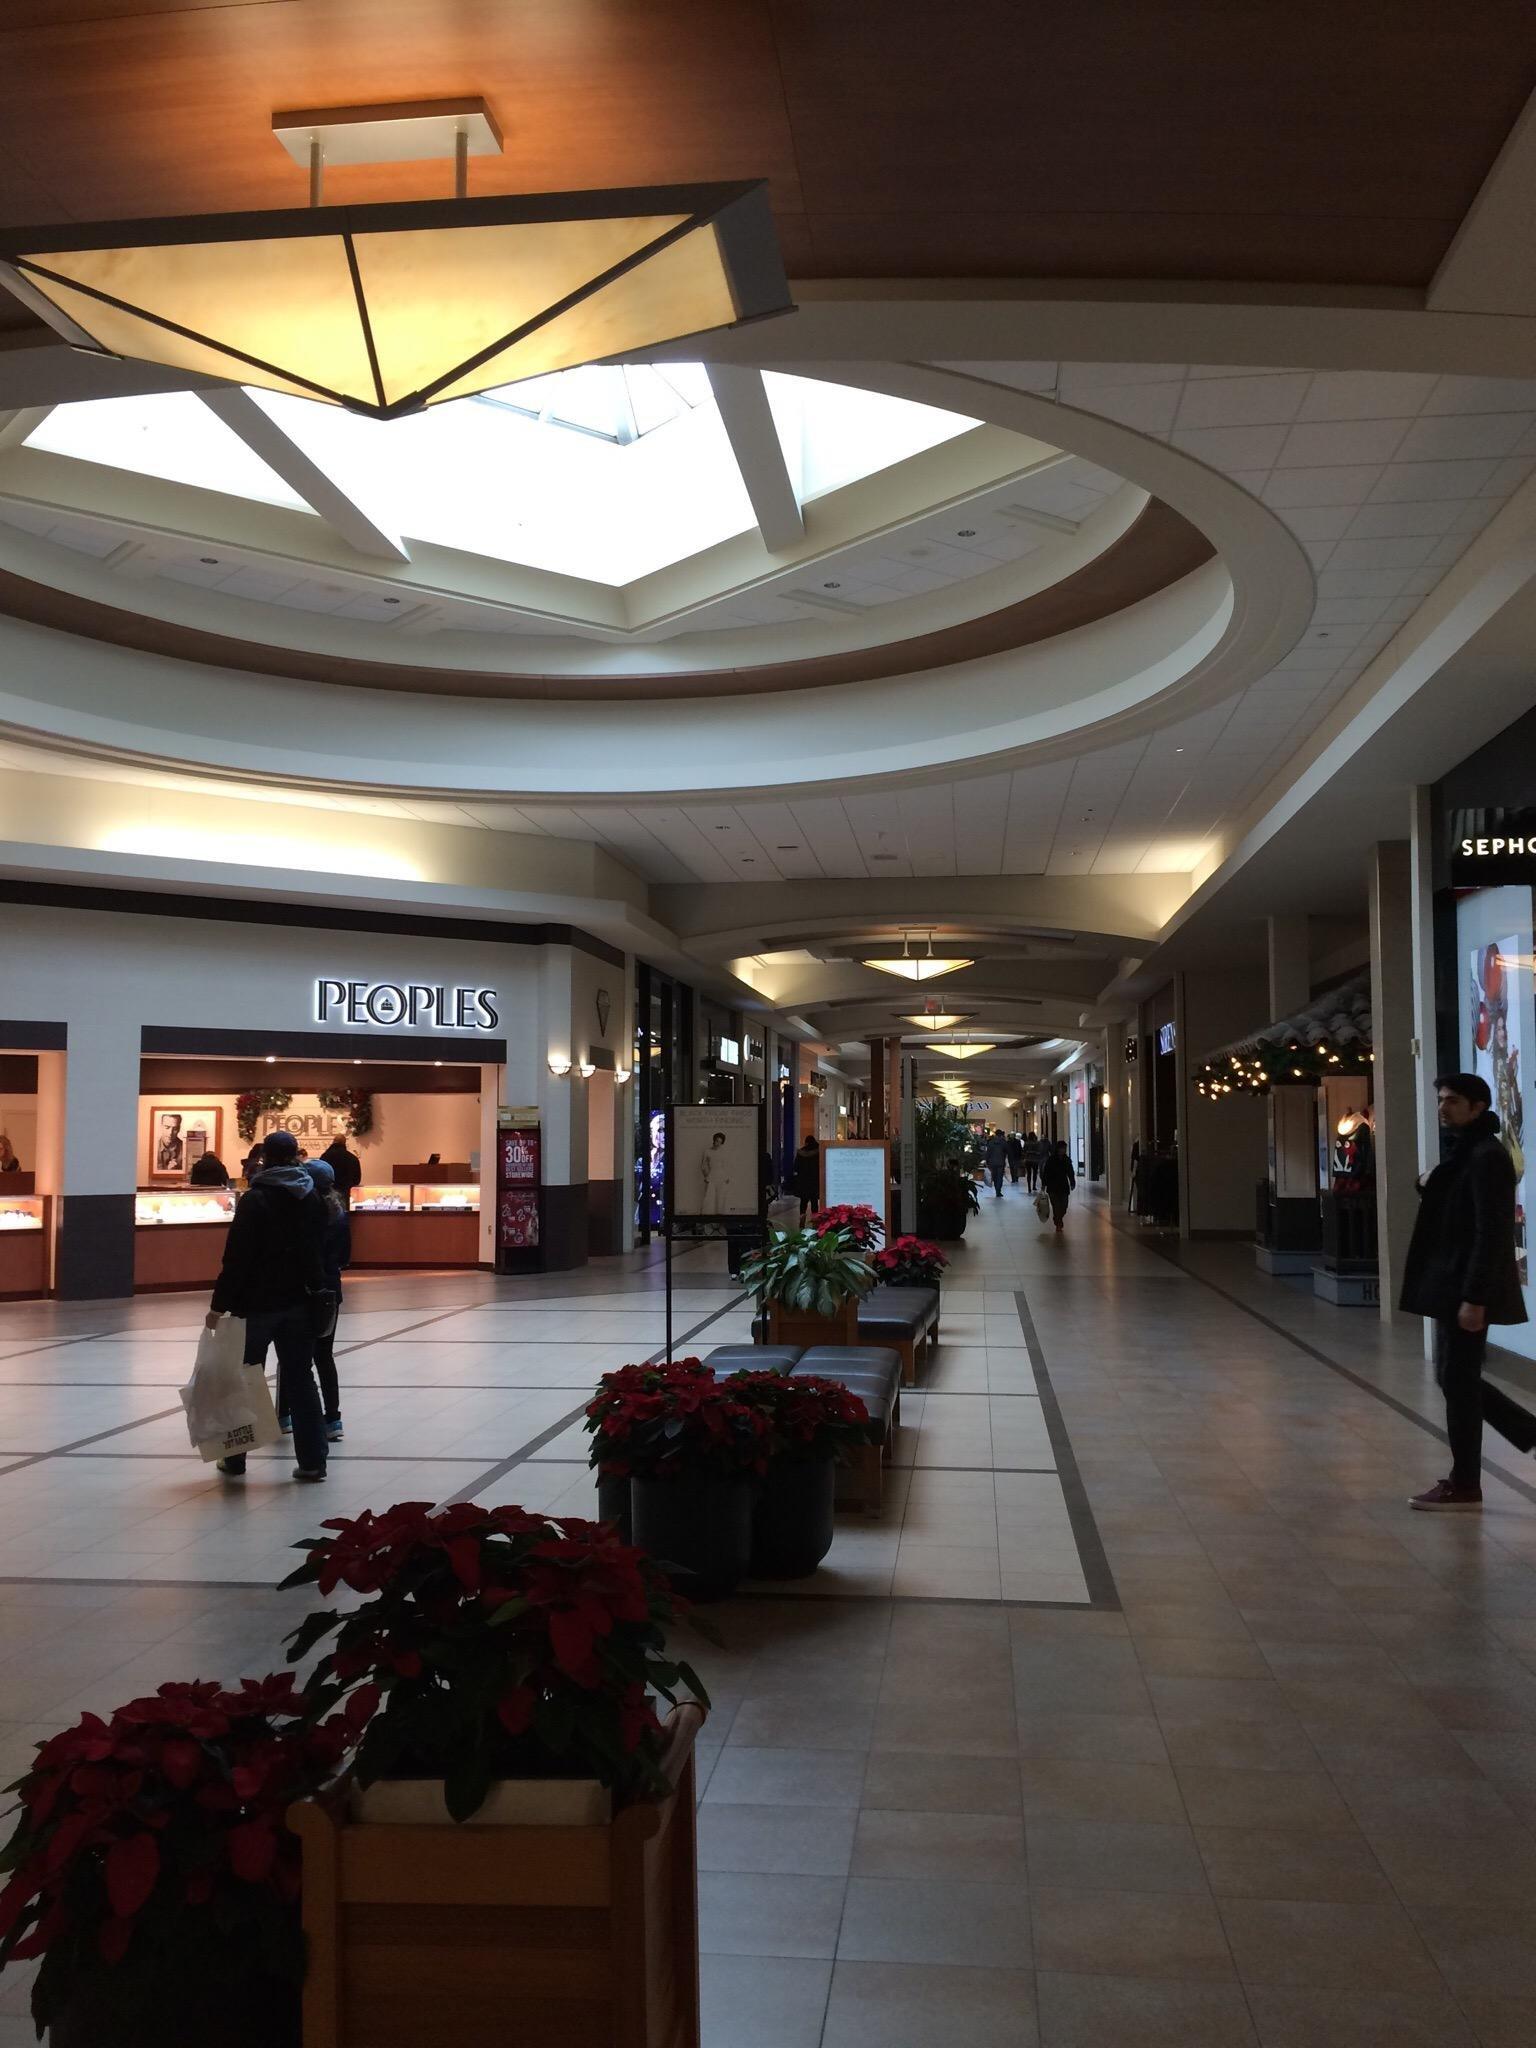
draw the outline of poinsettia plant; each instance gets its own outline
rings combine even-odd
[[[883,1218],[871,1205],[843,1205],[825,1207],[810,1216],[808,1227],[819,1235],[841,1231],[859,1250],[868,1251],[879,1243],[885,1234]]]
[[[873,1255],[871,1261],[880,1283],[901,1286],[937,1286],[949,1261],[936,1243],[911,1235],[904,1235]]]
[[[587,1404],[585,1427],[593,1437],[588,1462],[607,1478],[694,1479],[763,1472],[771,1451],[770,1425],[759,1407],[744,1402],[701,1361],[694,1358],[664,1364],[627,1366],[602,1376],[595,1398]]]
[[[833,1459],[845,1464],[853,1447],[872,1441],[872,1424],[865,1402],[839,1382],[814,1375],[798,1375],[761,1371],[742,1371],[729,1376],[722,1384],[744,1403],[760,1410],[769,1421],[773,1456],[798,1461]]]
[[[154,1999],[170,1977],[184,1988],[192,1978],[229,1997],[254,1978],[297,1987],[304,1971],[299,1917],[300,1850],[284,1819],[288,1806],[332,1777],[359,1730],[356,1713],[317,1718],[287,1672],[225,1689],[215,1682],[170,1683],[103,1718],[92,1713],[40,1745],[35,1763],[12,1788],[19,1800],[15,1829],[0,1857],[0,1966],[41,1957],[31,1999],[39,2034],[63,2012],[86,1979],[111,1971],[114,2001],[125,2012]]]
[[[304,1541],[307,1558],[284,1585],[314,1585],[326,1599],[341,1588],[372,1597],[346,1612],[321,1610],[307,1617],[288,1641],[295,1662],[332,1637],[305,1688],[316,1714],[340,1704],[362,1732],[352,1768],[361,1785],[386,1777],[441,1778],[448,1812],[458,1821],[476,1813],[496,1779],[592,1776],[625,1798],[669,1789],[660,1768],[663,1731],[650,1694],[675,1702],[680,1685],[707,1707],[707,1694],[689,1665],[665,1655],[665,1632],[685,1611],[664,1574],[646,1554],[623,1543],[610,1526],[502,1506],[405,1504],[324,1523],[329,1534]]]

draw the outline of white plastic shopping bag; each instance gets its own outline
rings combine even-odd
[[[243,1318],[224,1316],[215,1328],[201,1330],[192,1378],[180,1391],[192,1444],[206,1463],[241,1454],[279,1441],[281,1431],[263,1369],[244,1365],[246,1326]]]
[[[1043,1189],[1034,1197],[1034,1206],[1039,1220],[1043,1222],[1051,1218],[1051,1205],[1049,1196]]]

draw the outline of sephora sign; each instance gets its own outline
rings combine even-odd
[[[317,1022],[413,1030],[430,1029],[492,1031],[499,1027],[498,996],[494,989],[443,985],[376,983],[323,978],[315,983]]]

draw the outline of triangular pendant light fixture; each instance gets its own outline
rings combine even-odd
[[[15,230],[0,235],[0,279],[76,347],[332,403],[382,420],[537,375],[620,356],[792,309],[762,182],[331,207]]]

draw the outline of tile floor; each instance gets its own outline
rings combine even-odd
[[[701,1750],[700,1863],[707,2048],[1123,2048],[1397,2048],[1526,2048],[1536,2036],[1536,1470],[1493,1448],[1482,1521],[1409,1517],[1402,1500],[1444,1470],[1434,1393],[1413,1333],[1384,1332],[1370,1313],[1320,1310],[1227,1247],[1155,1246],[1088,1198],[1057,1241],[1013,1188],[974,1223],[946,1287],[944,1342],[907,1420],[884,1521],[842,1520],[831,1558],[812,1586],[757,1588],[715,1612],[724,1646],[696,1652],[716,1698]],[[379,1276],[349,1289],[341,1363],[347,1432],[323,1496],[293,1487],[277,1453],[229,1488],[190,1458],[177,1401],[202,1303],[177,1296],[106,1306],[0,1305],[0,1772],[20,1769],[38,1735],[168,1678],[273,1669],[299,1605],[271,1588],[320,1514],[403,1497],[513,1499],[579,1513],[592,1497],[572,1416],[599,1370],[662,1344],[659,1262],[639,1256],[540,1281]],[[746,1315],[710,1251],[680,1261],[678,1323],[687,1350],[746,1336]],[[0,1976],[0,2048],[32,2040],[23,1972]]]

